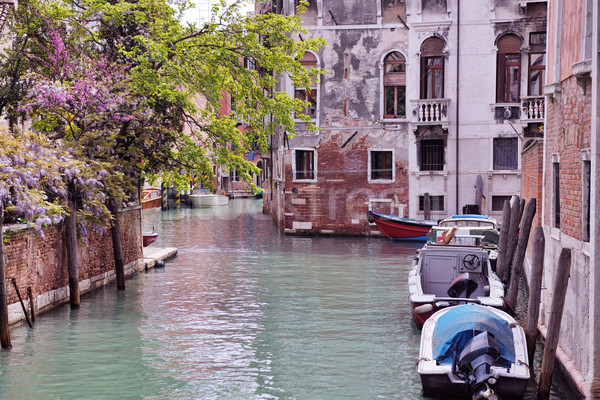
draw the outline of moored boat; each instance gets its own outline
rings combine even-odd
[[[373,212],[369,210],[367,213],[367,218],[370,223],[375,223],[380,230],[382,232],[389,238],[395,240],[426,241],[426,236],[430,229],[437,224],[435,221],[419,220],[399,217],[391,215],[386,215]]]
[[[141,196],[142,209],[156,208],[161,206],[162,197],[161,196],[161,189],[156,187],[146,187],[142,189]]]
[[[504,307],[504,286],[501,281],[493,271],[490,261],[490,254],[484,248],[477,246],[445,245],[427,244],[419,250],[408,276],[409,300],[413,309],[413,316],[418,326],[422,326],[433,313],[442,308],[469,302],[500,308]]]
[[[154,227],[153,227],[152,231],[148,232],[144,232],[142,235],[143,241],[143,247],[146,247],[154,242],[157,238],[159,234],[155,232]]]
[[[192,207],[196,208],[217,207],[224,206],[229,203],[229,197],[224,194],[218,193],[211,193],[208,189],[202,188],[200,189],[195,189],[189,197]]]
[[[449,396],[470,399],[522,399],[530,376],[528,361],[526,339],[523,328],[507,313],[496,309],[474,304],[467,304],[443,309],[437,312],[427,320],[422,331],[417,371],[420,375],[424,393],[426,397]]]

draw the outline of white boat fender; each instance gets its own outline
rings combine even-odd
[[[427,304],[425,304],[415,307],[414,310],[415,313],[420,314],[431,312],[433,309],[433,305],[429,303]]]

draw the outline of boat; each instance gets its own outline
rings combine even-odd
[[[495,272],[498,253],[500,233],[495,219],[486,216],[476,215],[454,215],[440,221],[438,225],[434,226],[427,235],[426,243],[431,244],[466,245],[479,246],[485,249],[489,253],[492,270]]]
[[[143,241],[143,247],[146,247],[154,242],[157,238],[159,234],[155,232],[154,227],[153,227],[152,231],[148,232],[144,232],[142,235]]]
[[[422,330],[417,371],[421,379],[424,395],[428,397],[458,397],[472,400],[477,399],[522,399],[530,376],[527,351],[526,338],[523,328],[506,312],[496,309],[475,304],[465,304],[439,310],[428,319]]]
[[[367,213],[367,218],[370,223],[375,223],[381,232],[382,232],[389,238],[393,240],[426,241],[426,236],[427,234],[433,226],[437,225],[437,221],[422,220],[418,220],[376,213],[369,210]]]
[[[229,197],[222,193],[211,193],[208,188],[196,188],[189,197],[192,207],[197,208],[216,207],[223,206],[227,205],[229,201]]]
[[[469,302],[500,308],[504,308],[504,285],[492,269],[490,255],[487,250],[479,246],[474,246],[439,244],[432,244],[428,243],[418,251],[408,276],[409,299],[417,326],[421,327],[431,315],[442,308]]]
[[[463,227],[475,227],[498,230],[498,225],[496,219],[493,218],[486,215],[470,214],[455,214],[453,215],[441,220],[438,225],[444,227],[450,227],[454,226]]]
[[[142,209],[145,210],[145,209],[161,207],[161,203],[162,199],[161,194],[161,189],[156,187],[146,187],[142,189],[141,196]]]

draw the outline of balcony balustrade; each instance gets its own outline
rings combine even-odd
[[[535,123],[544,121],[545,111],[545,97],[539,96],[522,96],[521,99],[521,119],[520,117],[522,123]]]
[[[440,125],[438,124],[447,125],[448,123],[448,106],[451,99],[444,98],[439,99],[427,99],[411,100],[411,102],[414,106],[412,113],[412,122],[422,125]]]

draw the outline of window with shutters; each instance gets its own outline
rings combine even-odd
[[[444,97],[444,44],[442,40],[436,37],[425,40],[421,47],[421,83],[420,87],[421,95],[421,99],[436,99]]]
[[[384,118],[397,118],[406,116],[406,65],[404,56],[398,52],[391,52],[384,59],[384,111]]]
[[[295,88],[295,98],[300,100],[305,103],[305,108],[300,113],[307,115],[314,121],[317,117],[318,97],[317,84],[317,79],[313,78],[310,88],[298,87]],[[308,69],[313,68],[317,68],[318,64],[316,56],[312,53],[306,52],[300,61],[303,66]]]
[[[513,34],[508,34],[501,37],[498,41],[497,46],[498,50],[497,61],[497,97],[496,101],[500,103],[520,102],[520,68],[521,44],[521,39],[517,36]]]

